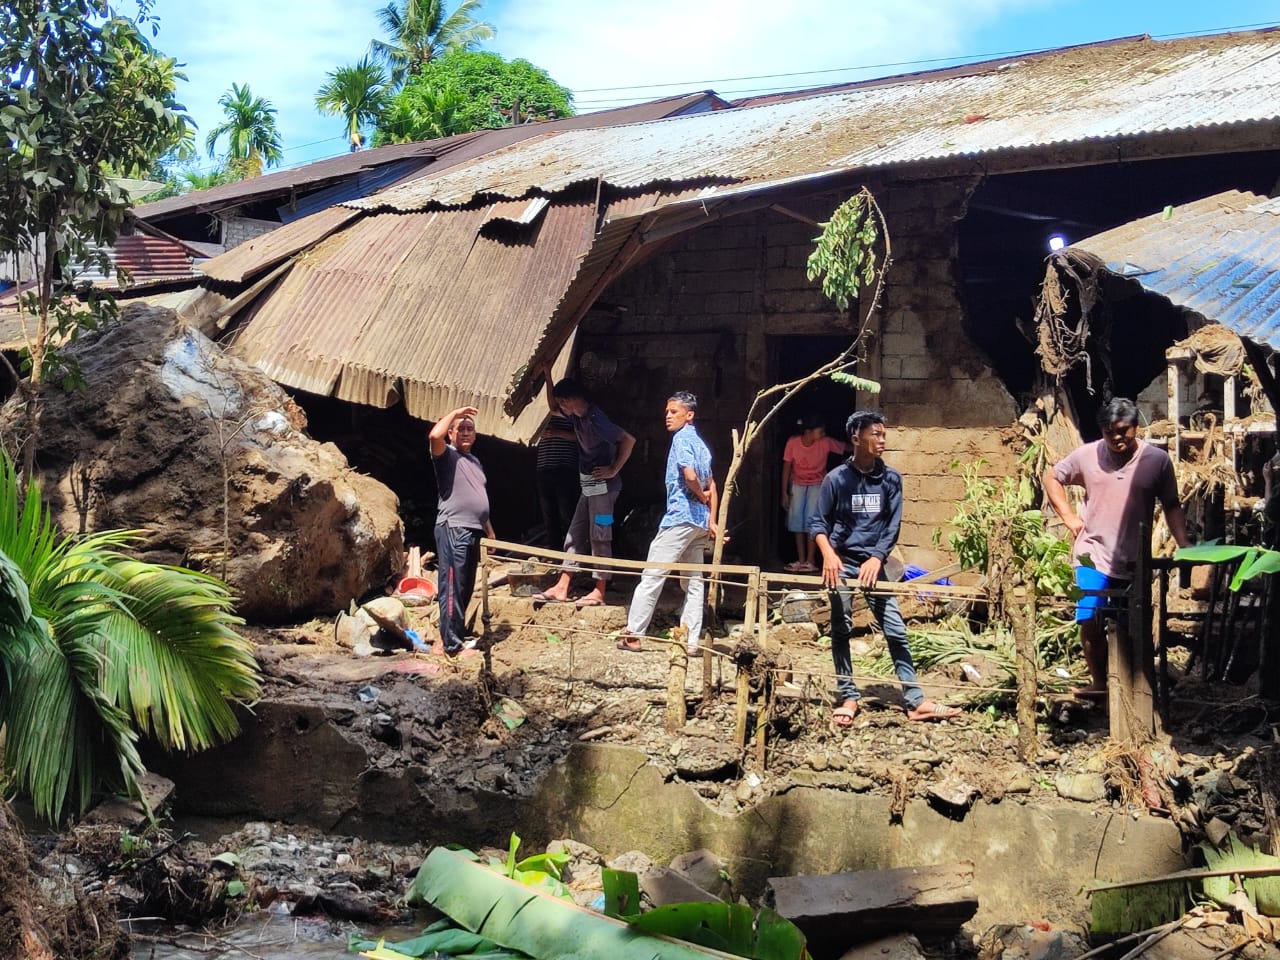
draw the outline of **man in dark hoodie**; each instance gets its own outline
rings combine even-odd
[[[853,681],[850,649],[852,590],[843,581],[854,580],[864,589],[872,589],[880,578],[883,564],[898,539],[903,507],[902,477],[880,459],[886,447],[886,419],[879,411],[857,411],[848,418],[846,430],[854,454],[824,478],[819,496],[819,508],[809,528],[822,557],[822,580],[830,591],[832,626],[832,647],[838,706],[833,710],[832,723],[839,727],[851,727],[858,711],[860,695]],[[957,717],[961,711],[927,700],[918,685],[904,623],[894,596],[869,591],[865,597],[885,636],[896,673],[902,684],[908,719],[921,721]]]

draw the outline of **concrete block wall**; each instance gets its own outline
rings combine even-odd
[[[240,244],[281,227],[279,222],[243,217],[229,216],[222,219],[223,244],[227,250]]]
[[[712,448],[717,476],[723,479],[731,456],[731,429],[741,428],[751,401],[771,373],[769,338],[788,336],[854,336],[854,320],[837,312],[805,270],[819,227],[773,210],[762,210],[714,222],[683,235],[609,287],[579,328],[581,375],[596,390],[601,406],[639,438],[638,447],[624,475],[623,514],[628,504],[659,501],[668,442],[661,417],[664,400],[675,389],[690,389],[700,397],[699,430]],[[964,488],[951,462],[985,458],[991,475],[1003,475],[1012,465],[997,436],[1016,416],[1015,402],[963,330],[963,307],[957,290],[955,229],[973,183],[967,180],[872,187],[889,220],[894,259],[861,372],[882,382],[882,395],[858,400],[883,407],[890,421],[888,462],[903,473],[908,500],[901,539],[911,561],[931,566],[943,559],[932,547],[933,530],[949,522]],[[781,451],[777,428],[755,445],[741,474],[731,521],[741,556],[770,563],[760,552],[777,520],[776,463]],[[845,194],[788,199],[785,207],[814,221],[826,220]]]

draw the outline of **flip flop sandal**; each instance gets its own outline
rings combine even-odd
[[[838,730],[845,730],[851,728],[860,709],[857,701],[853,701],[853,706],[842,705],[832,710],[832,714],[831,723],[832,727]]]
[[[930,701],[925,701],[918,706],[907,710],[907,716],[909,720],[923,722],[957,718],[962,716],[962,711],[954,707]]]
[[[639,638],[628,636],[621,636],[616,643],[616,648],[621,651],[639,653],[644,651]]]
[[[580,608],[601,606],[605,605],[604,600],[590,595],[586,595],[574,601],[575,605]]]
[[[530,598],[535,605],[539,605],[553,603],[566,603],[571,602],[567,599],[563,599],[549,595],[544,592],[540,592],[535,594]]]

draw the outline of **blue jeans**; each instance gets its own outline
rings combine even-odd
[[[438,577],[437,594],[439,609],[439,628],[443,647],[447,653],[455,654],[463,648],[465,633],[465,613],[472,595],[479,558],[479,544],[484,531],[439,524],[435,528]]]
[[[912,657],[909,649],[905,624],[894,596],[866,594],[866,600],[884,634],[897,677],[903,684],[903,697],[908,709],[915,709],[924,699],[924,693],[918,685]],[[852,623],[851,617],[853,590],[845,585],[830,591],[832,652],[836,676],[837,703],[861,698],[853,679],[850,646]],[[842,579],[856,579],[860,565],[847,560],[841,573]]]

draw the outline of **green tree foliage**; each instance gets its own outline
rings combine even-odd
[[[371,56],[390,67],[393,85],[399,87],[410,77],[418,76],[425,66],[448,52],[468,50],[494,37],[493,26],[475,18],[482,5],[482,0],[462,0],[451,13],[446,14],[442,0],[394,0],[377,12],[387,40],[372,40],[370,48]]]
[[[8,784],[30,795],[39,814],[53,821],[86,809],[101,789],[123,789],[135,794],[142,766],[135,745],[138,734],[150,735],[168,749],[201,750],[230,739],[239,731],[231,703],[256,701],[260,690],[251,644],[237,634],[230,595],[222,582],[186,569],[139,562],[119,551],[138,537],[128,531],[107,531],[88,536],[60,536],[34,482],[20,498],[13,463],[0,451],[0,721],[6,743],[0,767]]]
[[[233,83],[231,89],[223,94],[218,101],[224,112],[226,119],[209,131],[205,142],[210,158],[216,156],[217,142],[225,135],[227,139],[227,165],[246,177],[254,177],[261,174],[264,166],[277,166],[283,161],[283,152],[275,118],[277,111],[266,98],[254,96],[247,84],[242,87]]]
[[[362,127],[376,123],[390,97],[388,78],[385,70],[365,56],[355,65],[342,67],[328,74],[326,83],[317,91],[315,103],[318,111],[326,115],[338,115],[344,118],[352,151],[360,150],[364,142]]]
[[[463,119],[464,100],[456,91],[447,87],[442,89],[411,83],[396,95],[380,116],[373,140],[374,147],[397,143],[407,143],[444,137],[469,130]]]
[[[574,116],[571,91],[555,82],[544,70],[524,60],[507,61],[494,52],[458,51],[446,54],[424,66],[420,73],[407,81],[379,121],[374,145],[424,139],[474,130],[498,128],[524,122]]]
[[[72,299],[71,263],[97,262],[105,270],[109,264],[99,249],[114,243],[130,202],[114,178],[143,175],[159,156],[190,141],[191,125],[175,95],[176,80],[183,78],[174,60],[158,54],[131,20],[117,16],[105,0],[6,0],[0,3],[0,74],[3,83],[0,116],[0,255],[31,258],[35,284],[21,302],[31,320],[27,329],[30,381],[25,387],[28,415],[24,473],[29,477],[39,430],[39,394],[57,359],[50,346],[112,314],[110,297],[94,298],[87,309]]]
[[[850,301],[856,299],[861,289],[873,284],[876,273],[876,246],[881,234],[878,219],[878,209],[871,200],[869,193],[864,189],[848,199],[834,211],[830,221],[820,224],[822,232],[815,240],[815,248],[807,262],[807,276],[810,281],[821,277],[823,292],[841,310],[848,309]]]

